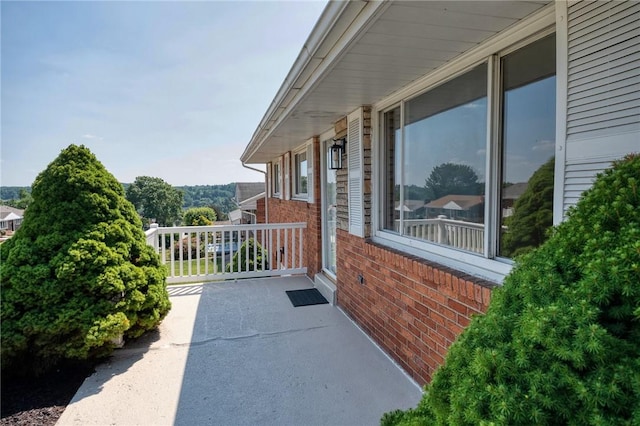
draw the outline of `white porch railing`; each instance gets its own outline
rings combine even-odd
[[[477,223],[453,220],[440,217],[435,219],[412,219],[403,221],[403,235],[421,239],[461,249],[478,253],[484,253],[484,225]],[[396,231],[399,231],[400,222],[398,219],[395,223]]]
[[[155,249],[168,269],[168,283],[176,283],[276,276],[305,273],[307,269],[303,255],[305,223],[284,223],[278,224],[227,225],[201,226],[163,227],[154,226],[146,231],[146,243]],[[255,244],[242,244],[252,239]]]

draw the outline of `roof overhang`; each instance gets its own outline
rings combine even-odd
[[[444,65],[546,6],[552,0],[514,1],[407,1],[389,2],[356,0],[358,1],[330,1],[315,26],[286,78],[253,135],[241,158],[243,163],[265,163],[298,146],[303,142],[332,128],[335,122],[362,105],[373,105]]]

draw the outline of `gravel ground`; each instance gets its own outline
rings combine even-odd
[[[93,366],[81,365],[80,366],[66,367],[57,370],[37,378],[10,378],[2,377],[1,390],[0,425],[38,425],[45,426],[54,425],[82,383],[94,370]]]

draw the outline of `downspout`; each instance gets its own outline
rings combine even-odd
[[[247,169],[261,173],[264,175],[265,189],[265,223],[269,223],[268,208],[268,197],[267,178],[267,172],[247,165],[243,162],[241,161],[242,166]]]

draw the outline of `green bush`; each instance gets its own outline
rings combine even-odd
[[[181,240],[174,242],[173,251],[173,259],[177,261],[201,258],[199,259],[205,258],[205,248],[207,247],[207,243],[203,241],[204,235],[202,235],[199,242],[197,237],[194,235],[190,236],[183,236]],[[180,246],[182,246],[182,256],[181,258]],[[189,239],[191,245],[189,251]],[[189,252],[191,253],[191,257],[189,257]],[[199,244],[199,251],[198,248],[198,242]]]
[[[555,159],[551,158],[536,171],[529,180],[526,191],[517,199],[514,205],[514,214],[505,220],[509,231],[503,234],[501,255],[511,257],[521,255],[541,245],[547,239],[548,229],[553,225],[553,210],[554,176]]]
[[[255,271],[262,270],[262,263],[264,259],[266,269],[268,269],[268,256],[267,251],[263,249],[259,243],[255,242],[253,238],[248,239],[250,240],[245,241],[234,255],[230,264],[226,265],[227,272],[236,272]],[[248,244],[249,260],[249,268],[247,269],[247,246]],[[255,255],[254,256],[254,244],[255,246]]]
[[[189,209],[184,213],[183,220],[184,225],[189,226],[205,226],[212,225],[217,219],[217,215],[214,209],[207,207],[195,207]]]
[[[33,187],[33,201],[26,212],[22,226],[10,240],[0,246],[2,344],[1,351],[3,372],[41,373],[63,361],[89,359],[107,355],[114,347],[112,340],[122,334],[126,337],[137,337],[145,331],[156,327],[170,309],[166,285],[166,273],[153,249],[146,244],[140,220],[132,204],[126,200],[122,186],[86,147],[70,145],[36,178]]]
[[[579,425],[640,424],[640,155],[630,155],[600,176],[562,224],[557,227],[543,245],[522,257],[501,288],[494,291],[491,303],[485,315],[476,317],[450,349],[443,366],[437,371],[420,404],[413,410],[388,413],[382,419],[382,424],[425,425],[439,424],[468,425],[568,424]]]

